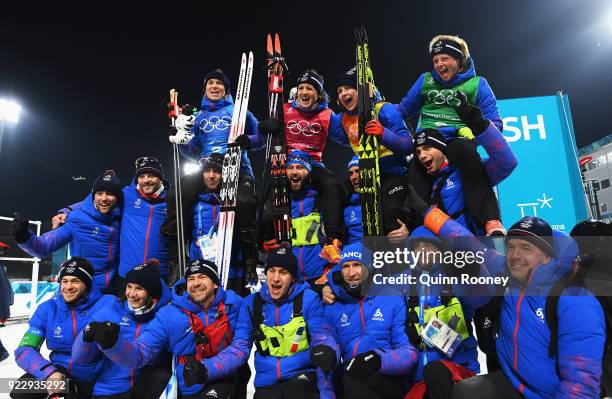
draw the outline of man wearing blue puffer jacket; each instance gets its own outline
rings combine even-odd
[[[419,364],[412,379],[414,383],[406,399],[450,399],[454,383],[473,376],[480,372],[480,366],[478,361],[477,342],[471,326],[476,306],[481,305],[465,286],[458,284],[445,284],[439,283],[443,278],[456,275],[454,270],[455,266],[441,263],[441,254],[446,252],[444,244],[434,233],[421,225],[410,234],[408,249],[419,259],[417,264],[402,273],[414,277],[415,284],[407,284],[404,288],[404,295],[408,308],[407,333],[412,344],[419,351]],[[450,355],[425,343],[421,336],[423,328],[428,324],[433,316],[449,326],[461,336],[461,342]]]
[[[363,228],[361,208],[361,203],[359,191],[360,182],[359,165],[359,160],[357,156],[353,156],[348,165],[348,181],[344,183],[346,191],[349,196],[347,200],[348,204],[344,207],[344,221],[347,231],[348,244],[352,244],[360,242],[363,237]],[[404,221],[398,218],[395,222],[400,226],[396,229],[388,232],[386,235],[392,242],[400,242],[408,236],[409,232]],[[394,189],[401,191],[405,190],[401,184],[395,187],[401,187],[401,189]],[[398,208],[401,210],[401,206]]]
[[[186,157],[196,161],[208,157],[215,152],[225,156],[227,150],[234,107],[231,91],[230,81],[226,74],[220,69],[216,69],[207,73],[204,80],[203,96],[201,104],[201,109],[196,115],[179,115],[176,121],[177,135],[169,137],[171,141],[179,145],[180,152]],[[247,150],[257,150],[264,147],[266,143],[253,144],[258,134],[258,122],[251,112],[247,112],[244,129],[244,133],[236,138],[235,143],[242,147],[236,209],[236,227],[241,238],[242,248],[247,260],[257,260],[254,252],[256,211],[258,202],[255,196],[254,176]],[[182,200],[187,208],[191,207],[197,200],[198,190],[189,188],[199,186],[186,176]],[[174,204],[169,202],[169,208],[172,212]],[[171,195],[170,200],[175,201]]]
[[[328,282],[335,303],[325,306],[325,316],[333,328],[339,343],[344,364],[342,378],[345,397],[356,398],[403,398],[409,388],[406,377],[418,363],[417,351],[410,343],[405,331],[406,311],[405,303],[399,291],[394,295],[387,291],[383,292],[373,281],[368,256],[361,244],[352,244],[344,247],[340,264],[332,269],[328,275]]]
[[[200,375],[203,368],[203,361],[217,354],[232,342],[242,298],[230,290],[226,291],[219,285],[219,278],[216,265],[208,261],[197,259],[188,264],[185,271],[185,280],[180,280],[172,289],[172,302],[159,310],[154,318],[136,340],[120,335],[114,335],[115,339],[110,339],[102,349],[106,357],[125,368],[136,369],[149,365],[163,350],[172,353],[176,362],[174,374],[178,381],[178,389],[182,398],[193,399],[204,397],[214,391],[219,399],[231,397],[236,389],[236,376],[232,374],[222,378],[202,379]],[[117,329],[119,325],[112,323],[107,329]]]
[[[375,108],[376,118],[368,122],[364,129],[365,134],[376,136],[379,142],[379,148],[380,190],[381,198],[383,230],[385,234],[402,227],[398,219],[403,219],[401,205],[404,195],[404,188],[407,183],[406,177],[407,167],[406,157],[413,152],[413,141],[409,129],[394,105],[383,101],[380,95],[376,91],[376,104]],[[330,121],[329,134],[332,139],[342,145],[351,147],[358,155],[359,139],[357,88],[357,69],[353,67],[338,78],[335,83],[337,95],[337,102],[343,112],[337,114],[333,114]]]
[[[292,398],[296,399],[317,398],[333,398],[333,388],[327,374],[337,364],[339,353],[329,325],[325,320],[322,305],[317,294],[310,290],[306,284],[297,280],[297,259],[287,248],[281,248],[268,255],[265,265],[266,283],[259,293],[255,293],[246,298],[239,316],[234,339],[231,345],[216,356],[205,360],[205,368],[202,374],[202,380],[231,376],[240,366],[248,361],[253,342],[257,349],[255,355],[255,398]]]
[[[167,214],[166,197],[167,188],[164,184],[164,173],[162,165],[157,158],[148,156],[139,158],[135,162],[135,176],[131,184],[123,188],[124,204],[121,208],[121,223],[119,265],[118,273],[119,277],[124,278],[129,270],[135,265],[154,259],[159,260],[159,271],[164,280],[168,281],[168,251],[166,239],[162,236],[160,228]],[[81,207],[83,203],[77,203],[61,210],[53,219],[53,229],[65,223],[69,213]],[[122,289],[122,284],[118,281],[113,284],[117,290]]]
[[[93,280],[95,285],[102,290],[112,290],[112,282],[117,272],[119,261],[120,209],[123,202],[123,194],[119,180],[113,170],[108,170],[98,177],[93,184],[91,194],[84,200],[81,208],[73,212],[64,225],[41,236],[35,236],[28,228],[28,220],[17,214],[10,226],[10,233],[22,249],[31,256],[44,257],[70,243],[72,255],[85,257],[92,264],[94,269]]]
[[[329,262],[319,254],[323,249],[324,239],[321,230],[322,225],[327,233],[326,215],[320,211],[320,194],[314,189],[310,183],[312,168],[310,154],[300,150],[295,150],[288,155],[286,163],[286,172],[290,183],[291,209],[292,251],[298,261],[298,270],[296,277],[301,280],[314,284],[317,279],[322,276]],[[265,204],[262,216],[263,233],[263,249],[268,253],[276,250],[281,246],[274,237],[272,218],[272,208],[270,204]]]
[[[15,352],[16,364],[28,373],[21,377],[49,381],[60,381],[70,378],[74,385],[70,387],[70,393],[77,398],[90,398],[94,382],[101,368],[101,362],[93,362],[83,365],[75,364],[71,353],[73,344],[78,334],[88,323],[92,314],[98,310],[112,305],[116,298],[109,295],[103,295],[93,281],[93,267],[85,258],[73,257],[63,264],[58,276],[60,286],[57,293],[50,299],[39,305],[29,322],[29,327]],[[48,360],[42,357],[40,349],[44,341],[51,352]],[[14,392],[10,396],[15,399],[25,397],[29,398],[38,397],[29,393]],[[40,399],[47,399],[47,394],[40,394]],[[62,383],[56,382],[55,388],[61,388]],[[50,389],[49,394],[58,391]]]
[[[578,253],[575,241],[566,234],[552,230],[549,224],[540,218],[528,216],[515,223],[508,231],[505,256],[485,246],[466,229],[436,207],[430,207],[421,199],[413,197],[408,206],[425,217],[425,226],[441,238],[459,238],[464,245],[468,242],[472,251],[482,251],[486,254],[480,272],[484,276],[504,275],[509,277],[502,304],[499,332],[496,344],[501,370],[485,375],[477,376],[460,382],[453,387],[453,399],[508,398],[551,399],[566,398],[598,398],[602,367],[603,349],[606,337],[604,314],[598,299],[583,288],[572,286],[564,290],[559,298],[557,313],[558,317],[556,355],[550,357],[551,331],[545,318],[547,296],[555,283],[572,273],[572,264]]]
[[[117,299],[109,306],[99,309],[91,315],[90,322],[75,340],[72,353],[75,365],[84,365],[100,360],[103,356],[97,344],[104,346],[115,338],[114,334],[120,334],[127,339],[134,340],[147,328],[157,312],[170,301],[171,294],[165,283],[161,279],[156,260],[136,266],[125,275],[125,299]],[[93,388],[93,398],[101,399],[158,398],[163,391],[170,377],[170,358],[166,352],[162,352],[157,358],[141,369],[128,369],[117,364],[107,358],[102,358],[103,365]],[[121,328],[109,329],[107,322],[116,323]]]
[[[486,79],[476,75],[474,64],[466,41],[457,36],[445,35],[437,35],[430,41],[429,50],[433,63],[433,70],[422,74],[397,106],[398,110],[403,117],[415,122],[418,116],[417,133],[425,129],[434,129],[440,132],[448,144],[448,158],[458,165],[465,180],[466,203],[472,211],[478,224],[485,228],[487,235],[504,233],[500,220],[500,213],[495,194],[486,180],[486,173],[476,150],[477,144],[472,139],[485,129],[473,127],[461,113],[466,107],[461,104],[466,103],[482,112],[481,119],[492,122],[499,131],[503,131],[502,120],[497,107],[496,99]],[[413,160],[409,167],[409,177],[411,183],[423,198],[428,198],[431,188],[426,170]],[[460,92],[466,98],[461,101]]]

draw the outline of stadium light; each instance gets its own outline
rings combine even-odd
[[[198,171],[200,168],[198,164],[190,162],[187,162],[183,164],[183,173],[186,175],[192,174]]]
[[[7,122],[13,124],[18,124],[19,118],[21,111],[21,105],[11,100],[7,99],[0,99],[0,122]]]

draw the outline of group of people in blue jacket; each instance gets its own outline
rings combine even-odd
[[[374,119],[364,127],[365,134],[378,136],[383,236],[379,241],[364,240],[360,196],[359,158],[348,161],[348,180],[342,184],[322,161],[327,136],[358,151],[357,74],[354,67],[339,76],[335,85],[340,114],[330,109],[322,75],[308,69],[296,79],[297,95],[283,107],[283,122],[271,117],[260,122],[249,112],[244,133],[235,140],[242,152],[230,273],[226,288],[221,284],[216,259],[216,230],[220,214],[222,171],[234,106],[229,78],[218,68],[206,74],[201,109],[193,115],[179,114],[171,140],[185,157],[198,159],[202,171],[182,178],[183,234],[187,237],[185,267],[181,272],[177,236],[177,201],[158,159],[150,156],[136,159],[134,179],[125,188],[111,169],[98,176],[84,201],[63,208],[53,220],[54,229],[38,237],[31,232],[26,218],[16,214],[9,233],[24,251],[41,258],[69,243],[72,256],[61,266],[56,296],[38,307],[14,356],[28,377],[48,382],[43,393],[11,392],[12,398],[244,398],[250,374],[254,374],[255,398],[579,398],[599,397],[605,384],[606,315],[597,298],[577,283],[557,288],[576,274],[584,254],[570,235],[553,230],[545,220],[528,216],[504,229],[493,187],[510,175],[518,162],[502,134],[503,127],[492,90],[485,79],[477,75],[466,41],[456,36],[438,35],[429,44],[434,70],[421,75],[398,104],[386,103],[378,93]],[[286,168],[291,204],[291,246],[277,240],[274,227],[272,197],[257,198],[248,151],[264,148],[266,135],[284,135],[288,150]],[[409,249],[416,261],[377,264],[381,240],[397,250]],[[259,254],[265,254],[262,289],[253,293],[244,286],[254,273]],[[470,251],[481,255],[475,260],[451,263],[435,255]],[[544,316],[550,292],[558,289],[554,327]],[[484,375],[477,357],[479,344],[488,357],[488,372]],[[51,355],[45,359],[39,350],[45,340]],[[503,243],[503,252],[490,245],[491,239]],[[481,160],[476,150],[480,145],[489,156]],[[481,281],[505,281],[503,287]]]

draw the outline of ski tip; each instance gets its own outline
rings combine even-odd
[[[280,39],[278,33],[275,33],[274,50],[277,56],[280,56],[281,52],[281,48]]]

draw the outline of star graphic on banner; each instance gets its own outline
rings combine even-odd
[[[544,208],[544,206],[549,206],[547,207],[552,208],[551,203],[550,203],[554,198],[555,197],[547,198],[545,193],[543,193],[543,198],[541,199],[537,199],[537,201],[541,203],[540,209]]]

